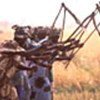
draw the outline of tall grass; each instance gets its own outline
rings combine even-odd
[[[79,56],[75,57],[69,67],[66,69],[63,67],[65,66],[64,63],[56,62],[54,65],[53,71],[54,75],[54,87],[56,91],[54,94],[54,100],[100,100],[100,77],[99,79],[100,75],[100,59],[99,55],[91,59],[87,57],[88,56],[82,58],[82,56],[81,55],[77,55]]]

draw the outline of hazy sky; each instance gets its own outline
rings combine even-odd
[[[91,13],[95,8],[95,4],[98,3],[99,0],[0,0],[0,21],[7,21],[11,23],[12,24],[29,24],[34,26],[41,25],[46,26],[44,25],[50,26],[52,23],[60,7],[60,5],[63,1],[65,3],[67,7],[73,11],[81,20],[83,19]],[[72,20],[72,18],[71,20],[69,16],[68,18],[68,21]]]

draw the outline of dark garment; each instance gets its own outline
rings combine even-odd
[[[30,78],[31,92],[31,100],[51,100],[51,88],[50,81],[46,73],[47,72],[47,68],[41,67],[42,66],[37,66],[37,68],[38,68],[36,72],[33,72],[32,77]]]
[[[30,100],[30,94],[31,92],[30,88],[31,90],[29,83],[28,76],[26,72],[27,71],[21,71],[17,72],[14,78],[13,82],[17,90],[18,94],[19,100]]]

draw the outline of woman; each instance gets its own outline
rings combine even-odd
[[[31,77],[30,78],[31,91],[31,95],[30,99],[33,100],[42,100],[40,99],[45,100],[51,100],[51,91],[50,87],[51,89],[50,85],[51,87],[50,81],[47,75],[47,68],[40,66],[36,66],[35,69],[37,69],[33,72]],[[33,63],[34,65],[34,62]]]

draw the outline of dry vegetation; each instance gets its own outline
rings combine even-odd
[[[93,36],[79,53],[75,56],[73,60],[70,64],[70,66],[66,69],[64,69],[65,64],[66,62],[63,63],[57,62],[54,64],[54,70],[53,68],[54,74],[54,86],[56,91],[55,92],[54,97],[55,99],[53,100],[100,100],[100,51],[99,53],[100,46],[100,42],[99,37]]]
[[[89,63],[90,63],[89,61],[87,65],[87,62],[81,63],[80,58],[78,61],[79,62],[77,65],[77,61],[75,62],[71,63],[71,64],[68,68],[68,69],[61,68],[62,65],[62,67],[65,65],[61,64],[58,64],[56,65],[55,63],[54,74],[54,79],[55,81],[54,86],[56,90],[55,95],[54,93],[55,100],[62,100],[60,99],[65,100],[100,100],[100,78],[99,80],[100,68],[98,67],[100,66],[99,62],[99,58],[98,57],[98,61],[94,61],[94,60],[90,62],[94,62],[92,67],[91,63],[89,67]],[[97,64],[96,65],[99,65],[98,66],[95,66],[95,65],[95,63],[99,63]],[[56,66],[58,65],[60,66]],[[75,59],[76,61],[76,58]]]

